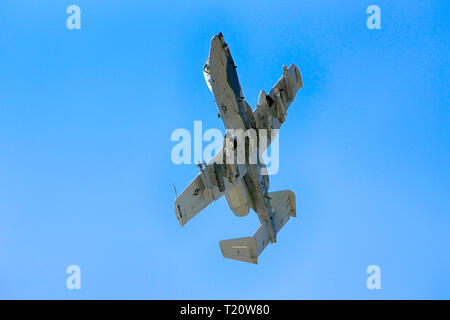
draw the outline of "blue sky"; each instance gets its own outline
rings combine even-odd
[[[235,2],[201,1],[191,2],[171,1],[144,3],[140,1],[38,1],[8,0],[0,2],[0,298],[81,299],[345,299],[450,298],[450,271],[449,68],[449,1],[243,1]],[[278,243],[264,250],[258,266],[221,258],[218,241],[251,235],[259,225],[255,213],[237,219],[221,198],[181,229],[173,211],[173,181],[181,191],[199,170],[193,165],[175,166],[170,159],[172,131],[180,127],[192,130],[194,120],[203,120],[203,128],[223,128],[213,98],[203,80],[202,67],[207,56],[212,35],[222,31],[237,64],[244,95],[253,107],[260,89],[270,90],[282,73],[282,64],[296,63],[303,75],[304,87],[298,94],[280,133],[280,171],[271,178],[270,191],[291,189],[297,196],[297,218],[290,220],[278,236]],[[73,3],[81,6],[81,30],[66,29],[66,8]],[[381,267],[381,290],[366,289],[366,268],[373,264]],[[81,290],[66,289],[66,268],[70,265],[81,266]],[[382,30],[368,30],[366,8],[371,4],[380,5]]]

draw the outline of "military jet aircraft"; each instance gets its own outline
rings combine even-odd
[[[254,236],[220,241],[220,247],[224,257],[257,264],[258,257],[269,243],[275,243],[277,234],[291,216],[296,217],[296,204],[294,192],[288,191],[268,192],[269,180],[267,175],[261,173],[265,165],[258,156],[256,163],[252,163],[246,158],[244,162],[236,161],[236,137],[225,136],[224,147],[205,167],[199,163],[200,172],[181,194],[175,199],[175,210],[178,221],[183,226],[214,200],[218,200],[224,194],[233,213],[240,217],[247,215],[251,207],[257,214],[261,224]],[[255,129],[258,133],[268,132],[268,145],[285,120],[288,108],[293,101],[298,90],[303,87],[302,78],[298,68],[292,64],[287,68],[283,65],[283,74],[267,95],[264,91],[260,92],[257,106],[253,112],[243,95],[236,70],[228,45],[224,41],[223,35],[220,33],[212,38],[209,55],[203,69],[206,82],[213,94],[219,111],[219,116],[223,121],[226,129]],[[245,153],[249,154],[249,144],[245,142]],[[258,150],[259,155],[265,150]]]

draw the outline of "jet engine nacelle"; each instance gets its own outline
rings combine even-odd
[[[225,194],[228,205],[236,216],[241,217],[246,216],[249,212],[250,207],[252,207],[252,203],[249,192],[244,180],[241,180],[231,189]]]

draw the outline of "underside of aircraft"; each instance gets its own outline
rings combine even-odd
[[[258,264],[258,257],[269,243],[275,243],[277,234],[290,218],[296,216],[296,202],[294,193],[288,190],[269,193],[269,179],[261,156],[265,149],[258,143],[263,138],[267,140],[265,147],[269,146],[272,140],[284,122],[289,107],[294,100],[298,90],[304,86],[298,67],[292,64],[288,67],[283,66],[283,74],[267,95],[264,91],[260,91],[257,107],[253,111],[243,96],[235,65],[228,47],[221,34],[212,37],[209,56],[203,68],[205,80],[214,97],[222,120],[227,130],[223,149],[206,165],[199,164],[200,172],[179,196],[175,199],[175,210],[178,221],[183,226],[213,201],[224,195],[230,208],[237,217],[246,216],[252,208],[257,214],[261,224],[257,231],[250,237],[219,241],[223,257]],[[256,133],[256,142],[254,147],[248,134],[243,140],[228,133],[237,130]],[[239,157],[238,149],[243,150],[244,160]],[[250,161],[252,151],[256,154],[255,161]]]

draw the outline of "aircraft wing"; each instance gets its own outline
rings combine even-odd
[[[223,38],[221,33],[213,37],[211,41],[210,52],[203,70],[205,79],[208,86],[214,95],[215,100],[219,111],[219,114],[224,124],[226,129],[244,129],[252,127],[252,118],[248,115],[252,113],[251,107],[246,102],[242,92],[235,65],[229,48]]]
[[[225,147],[204,167],[200,167],[201,171],[179,196],[175,199],[175,210],[179,223],[183,226],[196,215],[213,201],[218,199],[244,177],[247,172],[246,164],[225,164],[224,157]]]
[[[255,120],[258,128],[266,128],[268,131],[268,136],[271,137],[276,134],[276,130],[280,128],[286,117],[288,108],[294,100],[299,89],[303,87],[303,81],[299,70],[296,65],[292,64],[289,67],[283,66],[283,74],[267,95],[264,91],[260,92],[257,105],[254,111]]]

